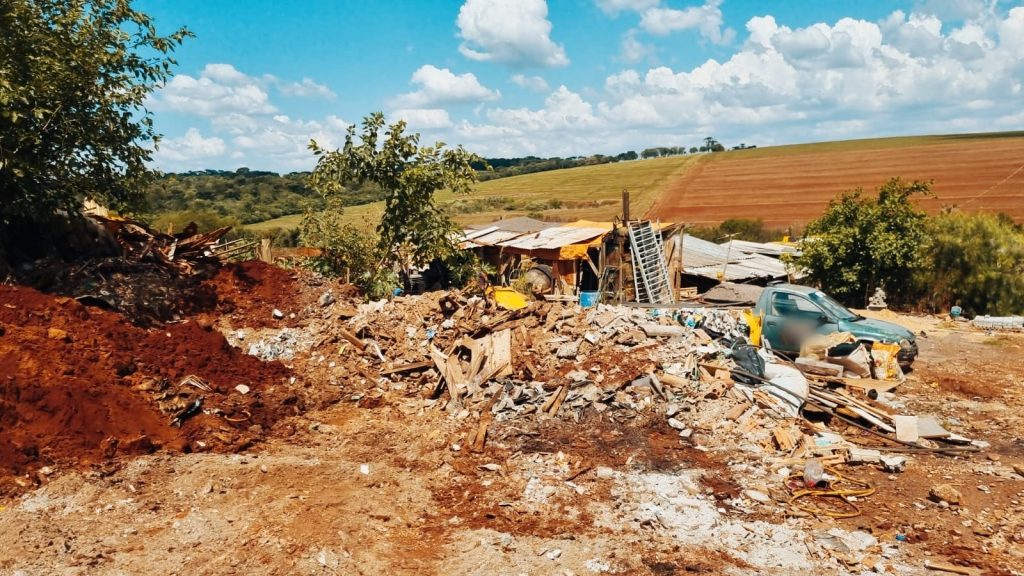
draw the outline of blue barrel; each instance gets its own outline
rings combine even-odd
[[[579,297],[579,302],[582,307],[587,308],[592,307],[598,303],[599,297],[599,292],[595,291],[581,291]]]

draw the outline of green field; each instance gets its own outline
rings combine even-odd
[[[800,200],[806,205],[801,221],[820,213],[836,193],[859,186],[870,189],[892,176],[935,180],[935,191],[946,202],[972,202],[972,208],[1005,212],[1018,219],[1024,219],[1021,178],[1012,179],[978,200],[970,200],[988,187],[997,184],[1024,161],[1024,132],[894,137],[787,145],[596,165],[534,173],[482,182],[465,198],[441,191],[438,200],[451,206],[457,221],[465,225],[527,214],[554,221],[608,220],[621,213],[621,191],[630,190],[632,214],[643,215],[661,198],[662,202],[650,213],[670,221],[704,222],[690,213],[719,195],[722,208],[705,218],[709,224],[733,217],[769,219],[763,206],[753,206],[745,212],[744,202],[774,198],[784,205]],[[346,208],[346,218],[354,223],[372,227],[382,210],[380,202]],[[302,215],[290,215],[246,227],[258,231],[299,226]],[[785,220],[785,211],[771,210],[777,220]]]
[[[693,156],[670,157],[578,167],[497,179],[477,184],[473,192],[467,197],[457,197],[449,192],[438,192],[438,198],[442,203],[465,202],[489,198],[500,200],[506,199],[517,208],[508,211],[499,207],[455,214],[456,220],[464,224],[489,222],[499,218],[529,214],[540,215],[549,220],[572,221],[580,219],[609,220],[621,212],[621,191],[630,190],[632,211],[636,214],[643,214],[668,184],[684,173]],[[355,224],[374,224],[382,209],[382,203],[377,203],[347,207],[345,211],[346,219]],[[300,224],[302,215],[290,215],[246,226],[251,231],[267,231],[277,228],[294,228]],[[547,204],[552,200],[562,202],[560,207],[529,208]]]

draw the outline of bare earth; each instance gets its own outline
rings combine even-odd
[[[934,180],[934,197],[920,200],[920,206],[933,214],[946,206],[955,205],[967,210],[980,210],[1006,213],[1019,222],[1024,219],[1024,138],[1018,134],[995,138],[935,137],[919,143],[893,147],[891,140],[869,141],[831,150],[828,146],[794,146],[706,155],[691,163],[688,170],[662,193],[648,215],[663,220],[701,225],[716,224],[728,218],[761,218],[767,225],[778,227],[803,224],[820,215],[831,199],[841,192],[859,187],[872,191],[890,178],[898,176],[908,180]]]
[[[373,403],[347,401],[290,420],[272,440],[242,454],[155,454],[85,471],[57,470],[44,485],[0,505],[0,569],[7,574],[720,574],[866,573],[923,574],[925,561],[943,560],[977,573],[1010,573],[1024,564],[1024,479],[1011,468],[1024,464],[1022,369],[1019,360],[1024,338],[940,327],[935,319],[902,319],[914,328],[927,330],[917,368],[897,393],[910,409],[957,419],[959,432],[989,441],[991,449],[970,459],[915,455],[903,474],[887,474],[868,465],[847,470],[879,488],[856,519],[834,520],[799,515],[787,507],[781,479],[773,475],[770,454],[744,439],[735,422],[721,421],[698,442],[682,441],[659,414],[618,425],[600,417],[580,423],[548,417],[497,423],[487,449],[478,455],[456,447],[465,440],[467,422],[423,407],[419,399],[389,392]],[[879,542],[866,554],[843,554],[821,546],[821,536],[833,528],[871,533]],[[938,482],[956,485],[966,500],[961,508],[945,508],[927,499],[929,488]],[[744,496],[750,488],[768,497],[763,503]]]

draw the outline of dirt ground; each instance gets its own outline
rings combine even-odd
[[[730,218],[759,218],[772,228],[799,225],[819,216],[838,193],[860,187],[870,192],[892,177],[899,176],[905,179],[934,180],[933,197],[919,199],[919,205],[933,214],[946,206],[958,206],[966,210],[981,210],[1005,213],[1018,221],[1024,220],[1024,173],[1019,170],[1024,161],[1024,137],[1010,136],[987,141],[982,145],[968,139],[912,145],[897,148],[881,147],[872,150],[870,141],[861,149],[785,153],[785,148],[759,150],[697,159],[679,179],[667,187],[648,214],[661,220],[699,225],[713,225]]]
[[[205,377],[229,400],[235,380],[216,375],[256,361],[262,377],[249,376],[253,391],[266,389],[264,401],[246,408],[269,418],[259,430],[243,428],[232,433],[252,440],[242,445],[213,443],[217,427],[212,415],[199,416],[165,439],[167,415],[130,404],[95,416],[97,435],[136,434],[107,425],[128,410],[151,424],[163,445],[99,460],[50,457],[43,469],[32,465],[29,485],[14,484],[0,503],[0,571],[6,574],[684,574],[924,574],[926,562],[947,562],[971,573],[1021,573],[1024,562],[1024,393],[1020,360],[1024,334],[990,334],[928,318],[898,318],[921,335],[921,357],[895,397],[911,411],[942,416],[958,432],[990,443],[981,453],[958,457],[912,454],[903,473],[887,473],[872,465],[850,466],[843,472],[878,488],[861,503],[861,515],[839,520],[802,514],[786,503],[786,460],[743,438],[736,425],[724,421],[683,440],[662,415],[649,412],[625,419],[590,413],[579,420],[542,415],[494,423],[484,452],[470,452],[466,435],[476,422],[427,406],[417,394],[391,390],[368,401],[361,375],[326,370],[334,362],[316,352],[265,363],[242,353],[278,307],[285,329],[308,327],[316,299],[329,285],[276,270],[243,269],[217,281],[223,296],[218,309],[168,327],[168,335],[201,336],[195,346],[162,356],[171,379],[204,367],[175,364],[175,358],[217,350]],[[61,366],[26,371],[24,356],[42,345],[66,346],[65,355],[84,355],[75,342],[47,338],[30,302],[5,297],[0,313],[0,365],[41,382],[60,379]],[[117,343],[155,349],[153,331],[129,332],[106,314],[67,303],[74,316],[104,322]],[[90,381],[117,377],[116,362],[99,359],[95,371],[67,384],[84,392],[74,405],[88,406]],[[928,498],[935,484],[952,484],[964,497],[961,506],[945,506]],[[1,399],[23,409],[27,394],[8,379]],[[52,309],[45,295],[32,295],[36,308]],[[865,535],[877,542],[865,548],[849,542]],[[92,445],[61,440],[73,451]]]

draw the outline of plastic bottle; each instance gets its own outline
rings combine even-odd
[[[816,458],[811,458],[804,464],[804,479],[805,485],[809,488],[815,487],[818,483],[824,479],[824,467],[820,459]]]

